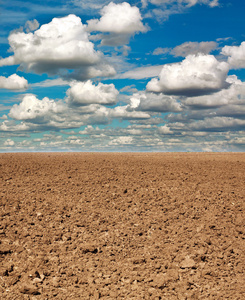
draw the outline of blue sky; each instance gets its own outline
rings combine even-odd
[[[245,2],[236,0],[188,0],[90,1],[79,0],[61,1],[0,1],[0,152],[19,151],[245,151],[245,43],[244,20]]]

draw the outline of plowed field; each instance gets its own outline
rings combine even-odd
[[[239,153],[111,153],[5,153],[0,155],[0,299],[175,299],[245,299],[245,212],[245,154]]]

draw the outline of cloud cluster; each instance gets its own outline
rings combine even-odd
[[[27,89],[28,85],[28,81],[23,77],[21,77],[16,74],[13,74],[8,77],[0,76],[0,89],[5,89],[16,90]]]
[[[96,71],[99,71],[99,76],[103,76],[104,69],[106,70],[105,75],[108,76],[108,68],[110,74],[115,73],[114,69],[112,67],[108,67],[101,52],[95,50],[93,43],[89,41],[88,34],[86,30],[86,25],[83,25],[80,18],[74,15],[70,15],[62,18],[54,18],[50,23],[43,25],[33,33],[15,32],[11,33],[8,39],[12,51],[15,55],[0,60],[0,66],[19,64],[22,69],[28,71],[32,71],[37,73],[62,74],[67,70],[78,70],[82,73],[88,73],[83,77],[96,76]]]
[[[212,131],[225,131],[230,130],[228,131],[237,130],[244,130],[245,128],[245,120],[242,120],[229,117],[218,117],[208,118],[208,117],[203,120],[199,120],[190,124],[190,129],[192,130],[207,131],[211,130]]]
[[[189,96],[194,96],[212,93],[229,86],[229,85],[226,81],[227,74],[230,66],[225,62],[219,62],[213,55],[188,55],[182,62],[169,65],[164,65],[159,75],[159,79],[155,78],[148,82],[146,90],[159,93],[162,92],[166,94]]]
[[[25,94],[18,97],[19,103],[9,106],[10,101],[16,103],[17,96],[0,107],[2,114],[0,125],[0,146],[10,149],[10,147],[32,149],[58,149],[115,150],[119,149],[172,151],[177,150],[222,150],[224,146],[228,149],[241,149],[245,142],[241,136],[245,128],[245,84],[234,75],[227,76],[230,69],[245,68],[245,42],[238,46],[226,46],[222,49],[221,56],[208,55],[214,50],[218,50],[217,42],[186,42],[174,48],[156,48],[152,55],[171,54],[175,57],[185,57],[181,62],[162,65],[148,65],[137,67],[136,62],[139,58],[135,53],[127,58],[121,56],[122,52],[126,56],[131,49],[127,44],[132,36],[138,33],[147,31],[148,27],[144,23],[139,9],[130,2],[102,0],[94,1],[72,0],[86,9],[100,10],[101,18],[87,21],[87,25],[82,23],[81,19],[74,15],[54,19],[49,23],[40,27],[36,20],[26,22],[24,29],[13,31],[9,37],[10,50],[14,54],[6,58],[0,58],[0,66],[19,65],[21,70],[40,74],[57,75],[53,78],[29,85],[26,79],[15,74],[8,77],[0,76],[0,88],[15,90],[30,88],[34,94],[36,88],[49,88],[51,94],[53,87],[68,86],[64,99],[54,100],[47,97],[41,98],[33,94]],[[200,4],[216,7],[219,0],[142,0],[142,11],[149,4],[146,17],[160,16],[183,12],[190,7]],[[116,72],[114,66],[119,71],[112,84],[96,83],[89,79],[114,76]],[[138,84],[127,81],[125,87],[120,79],[141,79]],[[101,48],[101,45],[118,46],[114,49],[107,47]],[[27,136],[31,134],[39,136],[33,140]],[[106,55],[96,49],[108,51]],[[145,89],[145,81],[148,77],[149,81]],[[115,86],[120,87],[120,94]],[[123,124],[115,127],[119,122]]]
[[[18,132],[29,130],[37,130],[41,131],[50,130],[56,130],[72,128],[79,128],[83,125],[92,124],[110,124],[114,119],[125,120],[139,120],[148,119],[151,117],[149,113],[135,110],[130,104],[126,105],[125,104],[110,108],[109,105],[113,105],[117,102],[117,97],[119,93],[113,84],[101,84],[95,85],[90,81],[85,82],[72,82],[70,87],[67,91],[67,96],[65,99],[57,101],[50,99],[46,97],[40,100],[34,94],[28,94],[24,95],[22,101],[18,104],[14,104],[10,110],[8,117],[12,118],[13,120],[8,119],[2,122],[0,130],[7,132],[15,131]],[[22,121],[22,123],[15,123],[14,120],[18,121]]]
[[[102,15],[100,19],[94,19],[87,21],[89,31],[96,31],[110,33],[109,35],[101,35],[102,40],[101,43],[103,45],[122,45],[128,43],[130,37],[136,33],[141,32],[146,32],[147,28],[143,24],[141,15],[139,9],[135,6],[131,6],[129,3],[125,2],[118,4],[111,2],[110,4],[104,7],[101,11],[101,15]]]

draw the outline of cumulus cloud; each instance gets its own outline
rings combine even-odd
[[[71,105],[84,105],[95,104],[112,105],[116,103],[116,100],[119,93],[113,84],[105,84],[99,83],[96,87],[90,80],[86,82],[74,82],[71,84],[71,88],[67,90],[67,97],[68,95],[67,102]]]
[[[173,130],[172,132],[169,127],[166,125],[158,127],[158,131],[159,133],[164,135],[173,134]]]
[[[5,114],[1,116],[0,119],[3,120],[7,120],[8,118],[6,114]]]
[[[28,86],[28,81],[23,77],[18,76],[17,74],[14,74],[8,77],[0,76],[0,88],[14,90],[26,89]]]
[[[83,25],[80,18],[74,15],[70,15],[62,18],[54,18],[50,23],[43,25],[33,33],[15,32],[11,33],[8,39],[12,51],[15,55],[0,60],[0,66],[19,64],[22,69],[29,71],[33,71],[37,73],[45,73],[54,74],[66,70],[70,70],[82,68],[86,71],[88,67],[97,68],[95,67],[105,61],[101,52],[95,51],[93,43],[89,41],[88,34],[86,30],[86,25]]]
[[[136,32],[143,32],[147,30],[141,21],[142,19],[139,9],[136,7],[132,7],[129,3],[125,2],[121,4],[116,4],[112,2],[110,4],[104,7],[101,11],[101,16],[100,20],[96,19],[88,21],[88,30],[92,31],[111,32],[129,34],[133,34]]]
[[[181,63],[169,64],[164,65],[159,75],[159,79],[155,78],[148,82],[146,90],[158,93],[162,92],[166,94],[189,96],[194,96],[208,94],[212,93],[229,86],[229,85],[226,81],[227,74],[230,66],[225,62],[219,62],[213,55],[188,55]]]
[[[39,122],[43,122],[43,119],[45,119],[49,113],[57,113],[62,110],[62,106],[61,108],[58,103],[46,97],[41,100],[37,99],[35,95],[30,94],[26,95],[25,95],[21,103],[13,105],[13,106],[10,111],[9,116],[14,119],[17,120],[35,120]]]
[[[11,147],[12,147],[16,144],[15,143],[13,140],[9,139],[8,139],[4,142],[4,146]]]
[[[87,21],[88,25],[88,30],[93,31],[106,32],[111,34],[103,36],[101,44],[104,45],[122,45],[128,43],[130,36],[136,33],[141,32],[147,32],[147,27],[143,25],[141,15],[139,9],[135,6],[131,6],[129,3],[125,2],[118,4],[111,2],[110,4],[104,7],[101,11],[102,16],[99,20],[95,19]]]
[[[230,84],[229,88],[210,95],[205,95],[197,97],[194,97],[188,98],[184,101],[185,105],[190,106],[195,109],[200,109],[215,108],[230,105],[245,105],[245,83],[238,80],[236,76],[234,75],[228,77],[226,81]],[[239,111],[237,112],[241,111],[241,108],[236,110]]]
[[[122,120],[127,120],[148,119],[152,116],[150,114],[146,112],[133,110],[131,106],[129,105],[125,105],[127,106],[118,106],[110,110],[110,116],[112,119],[115,118]]]
[[[164,95],[163,94],[145,93],[135,93],[130,99],[130,106],[136,110],[142,111],[163,112],[179,112],[182,110],[181,105],[177,100],[176,97]]]
[[[236,69],[245,68],[245,42],[242,42],[240,46],[226,46],[222,48],[221,54],[228,56],[228,62],[230,66],[230,68]]]

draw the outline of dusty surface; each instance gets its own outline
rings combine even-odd
[[[0,154],[0,299],[172,299],[245,299],[244,264],[245,260],[244,207],[245,154],[135,154],[75,154]]]

